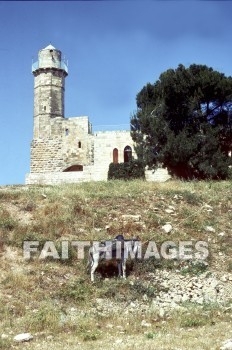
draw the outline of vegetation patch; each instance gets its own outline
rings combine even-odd
[[[108,176],[108,180],[115,179],[127,180],[138,179],[143,179],[145,178],[144,169],[143,163],[137,160],[130,160],[129,162],[121,163],[116,164],[112,163],[109,166]]]

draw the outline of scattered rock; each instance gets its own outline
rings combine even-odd
[[[1,338],[4,339],[8,339],[8,335],[6,334],[1,334]]]
[[[227,277],[228,276],[224,275],[219,279],[223,282],[226,282],[227,281]]]
[[[21,333],[23,334],[19,334],[14,337],[14,341],[19,342],[24,342],[29,341],[33,339],[33,336],[29,333]]]
[[[96,303],[100,304],[104,303],[104,299],[102,298],[97,298],[95,299]]]
[[[136,307],[136,304],[132,302],[130,304],[131,307]]]
[[[70,311],[72,312],[76,312],[77,310],[77,308],[73,307],[71,307]]]
[[[175,207],[170,205],[169,204],[168,209],[175,211]]]
[[[144,320],[142,320],[141,325],[143,327],[151,327],[151,323],[148,323]]]
[[[122,219],[124,220],[137,222],[141,220],[141,215],[123,214],[125,215],[122,215]]]
[[[181,195],[175,194],[173,198],[176,199],[181,199],[179,200],[183,199],[183,196]]]
[[[54,337],[52,335],[48,335],[50,336],[47,336],[47,340],[53,340]]]
[[[177,308],[185,302],[193,302],[201,305],[210,302],[224,303],[230,300],[231,296],[231,289],[226,286],[230,283],[229,274],[221,277],[214,273],[209,276],[206,272],[198,276],[182,275],[178,272],[170,272],[166,270],[156,272],[155,276],[150,275],[150,283],[153,285],[158,285],[164,287],[165,289],[160,291],[153,300],[153,307],[167,311],[172,308]]]
[[[174,212],[174,210],[172,209],[165,209],[165,212],[169,214],[175,213]]]
[[[224,236],[225,234],[225,232],[221,232],[217,235],[220,236]]]
[[[108,324],[107,323],[106,328],[112,329],[114,327],[113,324]]]
[[[163,231],[166,233],[170,233],[172,230],[173,229],[171,224],[164,224],[166,225],[162,226]]]
[[[216,232],[215,229],[211,226],[206,226],[205,229],[207,232]]]
[[[224,341],[222,347],[221,346],[220,350],[232,350],[232,339],[227,339],[229,340]]]
[[[213,207],[207,204],[206,205],[205,203],[204,208],[211,210],[213,209]]]
[[[155,211],[159,211],[159,208],[158,207],[154,207],[153,210]]]
[[[159,311],[159,315],[162,319],[163,318],[165,314],[165,310],[162,308],[161,307]]]
[[[118,328],[116,329],[123,330],[123,326],[119,325],[115,327]]]

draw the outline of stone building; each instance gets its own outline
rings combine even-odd
[[[32,72],[34,76],[34,128],[33,139],[31,145],[31,160],[30,173],[26,175],[26,184],[47,184],[70,183],[86,181],[92,181],[107,180],[108,167],[111,162],[126,162],[131,154],[136,157],[134,153],[134,144],[129,131],[103,131],[93,132],[91,124],[87,116],[65,118],[64,113],[65,79],[68,74],[68,68],[66,63],[62,58],[62,53],[50,44],[47,47],[39,51],[37,62],[33,63],[32,68]],[[169,177],[165,169],[160,169],[153,174],[150,170],[146,172],[147,180],[160,181],[164,181]]]

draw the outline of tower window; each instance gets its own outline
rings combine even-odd
[[[115,148],[113,150],[113,163],[116,164],[118,163],[118,150],[119,149]]]
[[[65,131],[65,135],[68,136],[69,134],[69,129],[66,129]]]
[[[78,148],[81,148],[81,141],[79,141],[78,144]]]
[[[132,150],[130,146],[126,146],[124,149],[124,162],[129,162],[132,158]]]
[[[44,111],[46,111],[46,106],[44,106]]]

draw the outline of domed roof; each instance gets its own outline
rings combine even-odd
[[[48,46],[43,49],[44,50],[54,50],[52,49],[56,50],[56,49],[53,45],[49,44]]]

